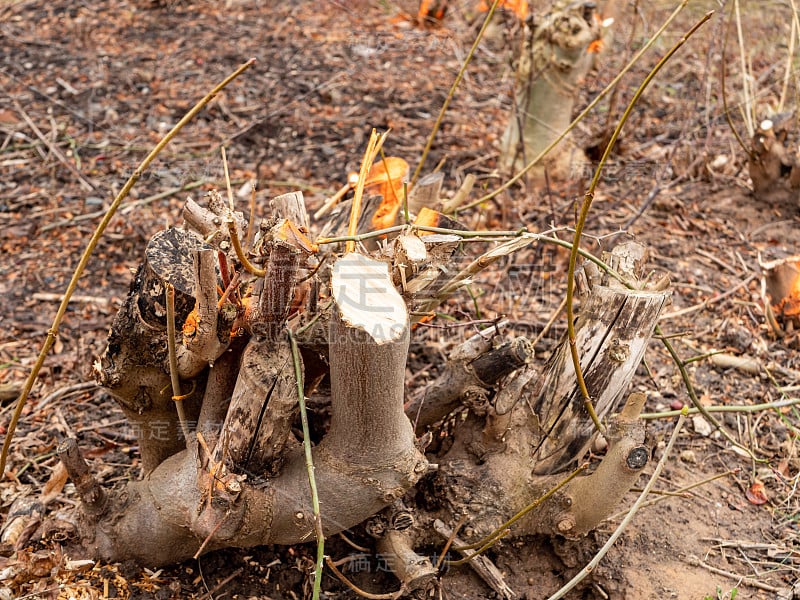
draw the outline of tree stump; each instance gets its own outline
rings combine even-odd
[[[577,89],[592,63],[592,55],[587,51],[592,43],[600,37],[599,25],[595,17],[593,2],[578,2],[558,1],[529,34],[519,62],[515,87],[516,104],[501,141],[501,166],[516,172],[535,158],[566,129],[572,119],[572,111],[577,94]],[[552,150],[547,157],[529,172],[535,180],[543,179],[545,170],[551,178],[564,179],[582,168],[585,162],[582,150],[571,147],[568,136]]]
[[[471,537],[487,534],[557,484],[582,456],[593,434],[564,340],[545,365],[537,365],[527,339],[501,340],[502,322],[455,347],[439,377],[405,406],[406,363],[412,331],[409,308],[430,310],[484,267],[533,242],[523,235],[497,245],[457,270],[451,267],[460,236],[403,234],[380,245],[372,257],[354,252],[323,254],[305,235],[309,228],[300,193],[273,200],[274,217],[263,222],[242,247],[246,224],[213,192],[205,206],[188,201],[184,215],[191,230],[171,229],[155,235],[109,337],[109,346],[96,367],[100,381],[116,395],[138,432],[146,476],[113,494],[92,478],[75,442],[66,442],[59,452],[84,505],[75,555],[114,561],[134,560],[152,567],[181,561],[214,549],[271,544],[297,544],[313,539],[316,529],[306,455],[297,436],[298,394],[307,388],[304,377],[330,379],[330,421],[311,450],[323,532],[328,535],[348,529],[392,506],[389,524],[376,536],[378,549],[392,558],[395,571],[408,588],[425,589],[437,571],[414,547],[437,542],[433,526],[437,518],[450,527],[463,514],[471,519]],[[644,288],[636,278],[644,256],[638,245],[628,243],[605,259],[630,285],[624,286],[586,266],[580,280],[582,293],[576,343],[590,393],[604,424],[609,451],[592,474],[575,478],[520,522],[515,532],[580,536],[610,513],[644,467],[649,455],[639,414],[644,396],[632,394],[619,414],[615,414],[670,293],[661,288]],[[168,283],[175,288],[175,361],[169,360],[164,293]],[[170,363],[179,372],[188,421],[181,424],[170,393]],[[465,412],[436,430],[448,443],[431,445],[430,461],[422,454],[438,421],[452,410]],[[170,427],[166,440],[152,439],[148,432],[163,422]],[[504,591],[502,578],[482,561],[485,576]],[[293,353],[292,338],[313,362],[311,367]],[[418,440],[407,412],[425,434]],[[424,207],[430,218],[445,218]],[[425,484],[409,493],[424,476]]]
[[[594,430],[575,378],[568,340],[564,339],[543,367],[529,362],[507,380],[494,397],[455,429],[453,445],[440,461],[435,487],[446,499],[446,514],[469,515],[475,535],[487,535],[565,478],[567,468],[574,468],[587,449]],[[649,451],[644,444],[644,423],[637,418],[645,397],[634,394],[620,415],[609,417],[617,408],[641,360],[659,316],[671,296],[663,281],[653,289],[643,289],[636,276],[644,259],[643,247],[633,243],[620,246],[606,259],[631,285],[633,290],[587,266],[582,277],[583,296],[576,326],[576,342],[583,372],[598,415],[609,420],[605,430],[610,447],[601,465],[590,476],[578,477],[538,509],[520,521],[515,532],[579,535],[590,530],[611,513],[647,463]]]

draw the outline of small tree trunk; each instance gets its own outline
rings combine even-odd
[[[392,285],[386,264],[351,252],[340,259],[335,264],[331,286],[338,308],[331,321],[329,338],[331,369],[332,396],[350,400],[332,405],[331,429],[324,446],[351,465],[373,463],[379,456],[390,463],[414,445],[415,435],[403,409],[405,370],[409,340],[409,329],[405,303]],[[384,405],[384,410],[375,411],[376,404]]]
[[[272,274],[277,286],[264,285],[259,300],[253,327],[263,334],[250,339],[240,361],[238,343],[201,376],[207,384],[197,431],[184,451],[159,446],[149,452],[148,465],[158,461],[145,480],[130,483],[121,494],[104,498],[98,485],[89,478],[74,443],[63,454],[65,464],[81,486],[87,517],[82,524],[82,553],[112,561],[134,560],[152,566],[178,562],[199,553],[226,547],[245,547],[271,543],[296,544],[314,537],[312,502],[304,453],[290,434],[297,396],[294,361],[282,335],[271,336],[284,325],[296,271]],[[417,449],[415,434],[403,410],[405,365],[409,342],[409,324],[405,303],[393,286],[386,263],[351,253],[334,263],[331,282],[332,314],[328,336],[331,357],[332,411],[331,427],[313,454],[324,531],[330,535],[356,525],[398,499],[428,470],[428,463]],[[147,392],[151,393],[170,380],[165,370],[164,327],[147,327],[129,318],[141,300],[160,298],[154,285],[135,286],[118,320],[136,335],[112,334],[102,373],[127,405],[140,395],[142,365],[148,367]],[[174,232],[156,237],[154,247],[174,247],[177,272],[194,272],[184,258],[198,239],[184,232]],[[227,409],[226,423],[216,453],[207,444],[216,434],[213,422]],[[194,302],[190,295],[178,305],[181,324]],[[194,286],[171,273],[177,289],[190,294]],[[159,360],[152,364],[143,349],[157,346]],[[237,378],[232,402],[227,406],[231,375]],[[113,362],[124,351],[115,345],[124,340],[125,361]],[[268,256],[277,260],[279,243]],[[259,479],[265,475],[272,477],[267,486]],[[155,314],[159,307],[146,305],[147,310]],[[136,350],[134,342],[147,344]]]
[[[291,349],[285,336],[277,340],[251,340],[244,351],[239,372],[215,457],[222,456],[226,466],[234,472],[247,474],[256,477],[275,477],[280,471],[287,451],[298,444],[290,432],[297,410],[297,387]]]
[[[749,159],[749,170],[755,196],[761,200],[770,201],[786,199],[796,203],[800,194],[800,152],[792,148],[788,141],[790,133],[788,128],[794,124],[794,119],[787,119],[777,122],[768,119],[761,122],[758,130],[753,136]]]
[[[592,55],[586,51],[592,42],[599,38],[599,26],[594,17],[593,3],[558,2],[536,26],[520,57],[515,89],[516,108],[511,115],[501,143],[501,166],[516,172],[539,155],[571,123],[573,106],[577,96],[578,88],[592,63]],[[551,177],[565,179],[575,167],[581,168],[585,160],[580,149],[573,148],[566,137],[531,173],[537,179],[542,177],[546,168]]]
[[[297,412],[297,383],[290,345],[284,330],[300,265],[300,250],[285,242],[278,241],[270,243],[268,261],[259,297],[249,322],[254,334],[243,353],[239,374],[214,458],[223,457],[226,466],[233,471],[257,477],[274,477],[280,472],[287,450],[298,443],[291,434],[291,428]]]

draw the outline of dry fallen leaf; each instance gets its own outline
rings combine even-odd
[[[756,479],[746,492],[746,497],[751,504],[760,505],[767,503],[769,499],[766,494],[765,485],[760,481]]]
[[[40,502],[45,506],[55,499],[60,494],[68,479],[68,473],[62,462],[58,462],[54,468],[52,473],[49,479],[44,486],[41,493]]]

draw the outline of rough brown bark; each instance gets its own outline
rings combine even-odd
[[[443,371],[436,380],[425,388],[424,393],[419,395],[408,404],[406,411],[414,423],[417,430],[423,430],[445,416],[458,406],[466,394],[486,398],[485,390],[493,385],[504,376],[521,367],[533,356],[533,350],[526,338],[518,338],[495,349],[491,348],[493,335],[498,331],[491,328],[477,334],[460,345],[451,353]]]
[[[305,542],[314,535],[312,506],[305,457],[296,443],[287,445],[297,393],[292,356],[283,337],[254,336],[247,345],[240,360],[238,344],[218,359],[210,370],[197,436],[190,439],[187,448],[162,459],[144,480],[130,483],[123,493],[98,502],[87,487],[86,506],[92,518],[83,520],[81,532],[84,552],[109,561],[133,559],[145,565],[159,565],[184,560],[199,551],[273,543],[289,544]],[[313,454],[324,532],[331,534],[353,526],[400,498],[428,469],[427,461],[417,449],[411,424],[403,411],[403,387],[409,339],[409,325],[405,303],[393,287],[386,264],[355,254],[342,257],[333,267],[331,291],[334,302],[328,337],[331,350],[332,406],[331,427]],[[212,452],[207,443],[215,437],[214,421],[228,408],[218,452]],[[63,458],[79,481],[86,479],[80,463],[66,450]],[[230,407],[220,398],[231,390],[226,377],[239,369]],[[281,323],[285,310],[272,311]],[[292,286],[288,283],[279,290],[285,293]],[[188,282],[181,289],[190,289]]]
[[[244,272],[230,249],[233,234],[222,225],[232,218],[212,195],[210,208],[191,207],[193,227],[208,228],[213,250],[193,232],[172,230],[156,236],[111,334],[108,349],[97,370],[136,422],[169,419],[175,439],[161,445],[140,439],[147,466],[145,479],[130,483],[120,494],[107,494],[89,474],[73,442],[65,444],[60,455],[81,493],[86,513],[79,526],[83,553],[112,562],[130,559],[155,567],[219,548],[306,542],[316,535],[305,454],[294,434],[298,383],[286,328],[302,321],[310,326],[301,341],[307,356],[316,356],[313,377],[325,372],[325,356],[331,381],[330,427],[312,453],[324,533],[330,534],[350,528],[394,503],[405,511],[403,496],[431,470],[404,409],[406,364],[411,330],[407,307],[427,306],[486,265],[531,242],[524,238],[503,243],[442,281],[440,271],[455,247],[453,236],[403,236],[381,248],[382,261],[355,253],[326,257],[332,263],[314,284],[325,304],[298,297],[296,285],[311,269],[301,228],[279,219],[263,223],[249,256],[263,267],[267,279]],[[439,468],[425,484],[437,497],[428,509],[417,508],[419,527],[394,522],[378,536],[378,549],[395,559],[395,571],[408,588],[425,587],[436,571],[413,547],[420,541],[432,542],[430,527],[438,517],[447,522],[469,515],[465,538],[485,535],[558,483],[584,452],[592,432],[563,343],[544,368],[531,364],[532,351],[527,340],[495,341],[503,323],[455,348],[439,379],[406,409],[421,416],[425,427],[466,403],[465,417],[452,423],[451,445],[438,456]],[[628,489],[648,460],[643,424],[637,419],[643,398],[634,395],[620,415],[611,416],[634,372],[668,293],[660,289],[628,289],[586,269],[576,338],[585,376],[600,415],[606,417],[609,452],[593,474],[575,479],[515,527],[515,533],[578,535],[597,525]],[[169,382],[162,296],[165,281],[178,291],[176,326],[185,325],[177,340],[184,353],[186,388],[193,384],[190,415],[198,421],[189,441],[181,439],[172,400],[159,393]],[[642,256],[637,245],[626,245],[605,260],[632,283]],[[295,195],[275,203],[276,209],[305,223]],[[234,304],[224,310],[212,289],[235,274],[225,296]]]
[[[99,383],[109,389],[119,402],[138,437],[144,472],[149,472],[169,456],[186,447],[171,396],[166,334],[166,318],[165,283],[171,283],[175,289],[176,330],[180,331],[185,320],[194,307],[194,264],[191,252],[206,247],[193,233],[173,228],[156,234],[148,245],[145,262],[136,274],[129,294],[113,322],[105,352],[95,365],[95,375]],[[196,420],[204,387],[204,377],[195,377],[193,391],[183,400],[188,420]]]
[[[577,326],[577,342],[584,378],[600,419],[612,411],[623,394],[643,356],[659,314],[666,304],[670,294],[663,292],[640,292],[596,286],[582,308]],[[536,473],[545,474],[563,471],[577,457],[584,453],[594,432],[583,398],[576,384],[575,372],[568,346],[563,343],[547,363],[543,376],[523,392],[538,419],[541,441],[536,447]]]
[[[557,2],[536,26],[523,50],[518,69],[516,87],[516,109],[511,115],[501,143],[501,162],[505,168],[517,171],[540,154],[570,123],[578,86],[587,73],[592,61],[592,54],[586,52],[590,44],[599,37],[599,27],[594,15],[594,3],[564,2]],[[565,137],[530,174],[537,178],[542,177],[546,168],[551,177],[563,179],[576,167],[580,168],[585,160],[580,149],[574,149]]]
[[[287,451],[298,444],[291,432],[297,409],[297,386],[291,350],[287,338],[276,339],[251,339],[243,353],[240,368],[215,457],[222,456],[227,467],[237,473],[245,473],[255,477],[274,477],[280,472]]]

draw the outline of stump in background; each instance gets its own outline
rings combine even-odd
[[[502,139],[500,164],[504,168],[517,172],[541,153],[571,122],[574,103],[581,83],[592,63],[592,54],[588,51],[592,43],[600,37],[600,27],[595,15],[595,3],[559,1],[554,5],[529,34],[521,55],[515,84],[516,108],[512,113]],[[530,172],[535,179],[541,179],[546,169],[550,177],[562,179],[581,170],[585,162],[582,150],[572,147],[567,136]]]

